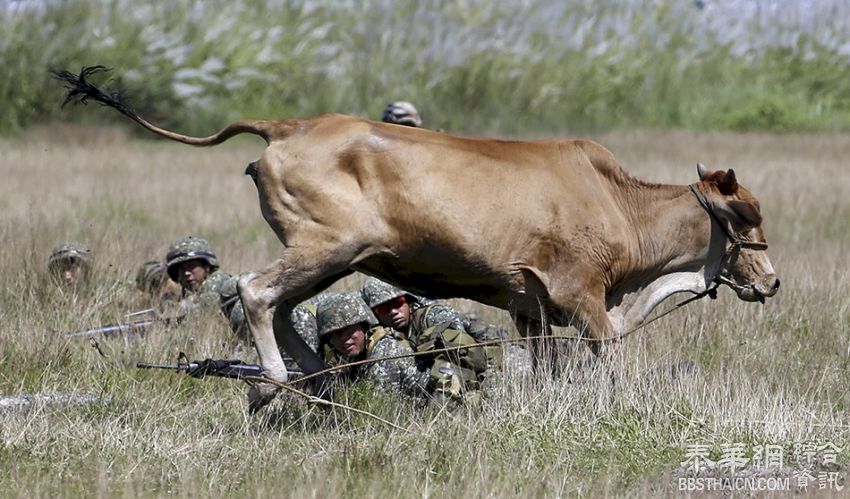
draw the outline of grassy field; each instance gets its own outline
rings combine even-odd
[[[614,133],[592,137],[613,150],[632,174],[653,181],[685,184],[696,180],[695,163],[700,160],[712,168],[735,168],[740,181],[760,197],[772,261],[783,283],[780,293],[764,305],[740,302],[725,288],[716,301],[699,301],[656,322],[624,342],[617,385],[588,368],[577,368],[572,381],[535,382],[507,373],[505,382],[474,405],[451,412],[418,408],[358,386],[344,392],[339,400],[394,421],[403,431],[343,410],[327,411],[293,399],[279,399],[257,417],[247,416],[244,384],[216,379],[199,381],[166,372],[142,372],[132,367],[136,361],[170,362],[180,350],[195,358],[240,356],[252,362],[255,355],[233,341],[222,317],[171,329],[158,328],[138,341],[66,341],[60,333],[116,320],[135,306],[131,280],[140,262],[163,256],[170,241],[190,233],[209,238],[229,273],[259,268],[274,260],[280,246],[259,214],[254,186],[241,170],[263,150],[261,141],[239,138],[215,149],[199,150],[175,144],[129,139],[122,130],[54,125],[35,129],[18,140],[0,138],[0,228],[4,249],[0,254],[0,395],[70,393],[101,396],[103,403],[77,406],[37,404],[28,411],[0,411],[0,496],[99,497],[151,496],[422,497],[459,497],[675,494],[690,448],[707,443],[712,460],[722,460],[727,445],[740,444],[748,458],[761,446],[781,446],[785,467],[766,471],[747,466],[743,475],[793,477],[803,469],[838,472],[843,483],[850,457],[848,366],[850,359],[850,176],[846,171],[850,135],[747,135],[662,132]],[[66,238],[84,240],[96,254],[96,284],[76,294],[58,293],[43,275],[49,249]],[[460,300],[457,307],[507,325],[507,314]],[[835,466],[822,451],[807,464],[804,448],[828,443],[840,448]],[[689,361],[697,367],[692,374],[671,379],[670,367]],[[338,287],[355,287],[361,278],[353,275]]]

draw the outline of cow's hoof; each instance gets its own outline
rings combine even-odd
[[[278,392],[278,388],[273,385],[266,383],[258,383],[251,386],[248,391],[249,413],[253,415],[273,400]]]

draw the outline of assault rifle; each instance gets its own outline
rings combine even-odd
[[[182,360],[187,358],[181,353],[180,357],[176,365],[167,365],[143,363],[137,363],[137,368],[148,369],[162,369],[185,373],[194,378],[203,378],[207,376],[212,376],[236,379],[244,379],[247,377],[259,377],[263,376],[263,370],[261,366],[254,364],[247,364],[240,360],[220,359],[209,359],[187,362]],[[289,371],[289,375],[299,376],[303,376],[303,372],[293,371]]]
[[[122,323],[106,325],[74,332],[66,333],[64,337],[71,338],[101,336],[107,337],[133,333],[141,333],[154,324],[158,322],[168,322],[168,319],[151,318],[147,319],[140,319]],[[151,308],[124,315],[127,319],[153,313],[155,309]]]

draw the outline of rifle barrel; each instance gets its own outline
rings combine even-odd
[[[65,334],[66,338],[83,337],[101,335],[108,336],[127,332],[131,332],[144,329],[152,325],[155,321],[150,319],[131,322],[126,324],[115,324],[98,327]]]
[[[128,319],[134,317],[151,314],[151,313],[155,312],[155,308],[148,308],[146,309],[140,310],[138,311],[125,314],[125,319]]]
[[[181,371],[185,370],[190,366],[170,365],[159,364],[141,363],[137,363],[136,366],[137,368],[150,369],[164,369],[168,370]]]
[[[161,369],[187,373],[194,377],[200,378],[209,376],[236,379],[243,379],[247,377],[259,377],[263,376],[263,369],[260,365],[252,364],[234,363],[217,366],[208,370],[205,367],[211,362],[218,362],[223,363],[229,361],[217,361],[209,359],[206,361],[194,361],[187,364],[179,365],[170,365],[146,363],[137,363],[135,367],[146,369]],[[304,375],[302,371],[288,370],[289,376],[300,377]]]

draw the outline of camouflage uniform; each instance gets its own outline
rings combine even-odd
[[[388,104],[382,115],[382,121],[388,123],[396,124],[414,127],[422,127],[422,120],[416,108],[410,102],[402,101],[395,101]]]
[[[154,260],[146,262],[138,269],[135,280],[136,287],[144,302],[161,312],[165,309],[178,303],[182,297],[182,290],[179,285],[168,277],[165,262]]]
[[[48,273],[55,279],[62,279],[63,266],[68,265],[79,266],[82,272],[81,276],[84,283],[89,276],[93,262],[93,254],[89,249],[80,243],[75,241],[69,241],[56,246],[51,252],[48,259],[47,266]]]
[[[238,295],[238,279],[246,274],[242,273],[231,277],[224,283],[220,291],[220,309],[229,322],[231,328],[241,340],[248,342],[251,340],[243,305]],[[318,352],[318,329],[316,321],[316,310],[319,303],[326,295],[320,294],[305,301],[295,307],[290,316],[290,320],[295,330],[313,351]],[[285,357],[284,361],[289,366],[292,359]]]
[[[369,278],[360,292],[364,300],[371,309],[401,296],[407,297],[411,308],[410,321],[406,334],[415,344],[419,338],[420,333],[426,329],[448,321],[450,329],[464,330],[464,319],[458,312],[451,307],[443,303],[431,301],[405,291],[375,278]]]
[[[407,297],[410,308],[410,319],[406,334],[419,351],[465,345],[473,345],[478,342],[510,338],[508,331],[479,321],[466,318],[451,307],[443,303],[430,301],[407,292],[374,278],[369,278],[361,291],[364,299],[371,308],[401,296]],[[420,369],[429,372],[431,379],[431,389],[438,395],[458,400],[464,391],[478,388],[480,380],[493,375],[490,371],[501,368],[504,359],[511,369],[525,372],[530,370],[530,360],[526,348],[513,344],[488,346],[459,352],[441,353],[434,356],[422,356],[417,359]]]
[[[167,275],[164,262],[155,260],[145,262],[138,270],[135,279],[136,288],[140,291],[146,293],[151,294],[161,287]]]
[[[250,335],[242,304],[238,294],[238,280],[245,274],[238,274],[232,276],[224,282],[219,292],[219,306],[222,313],[228,321],[232,331],[243,341],[250,341]]]
[[[178,270],[181,263],[193,260],[203,260],[209,267],[209,271],[200,287],[194,293],[183,289],[183,297],[178,306],[178,316],[184,316],[209,310],[219,305],[220,291],[223,285],[231,276],[219,270],[219,262],[208,241],[194,236],[188,236],[173,243],[166,254],[166,265],[169,278],[179,283]]]
[[[402,334],[389,328],[381,327],[367,306],[356,293],[340,293],[329,296],[318,305],[317,318],[325,363],[330,367],[360,360],[381,358],[414,353],[411,345]],[[362,379],[372,382],[377,388],[415,397],[427,397],[426,387],[428,379],[426,374],[418,370],[413,357],[404,357],[354,366],[339,373],[343,378],[352,381]],[[331,332],[357,324],[363,324],[368,328],[366,334],[366,343],[362,352],[357,358],[348,358],[338,353],[331,345],[328,336]]]

